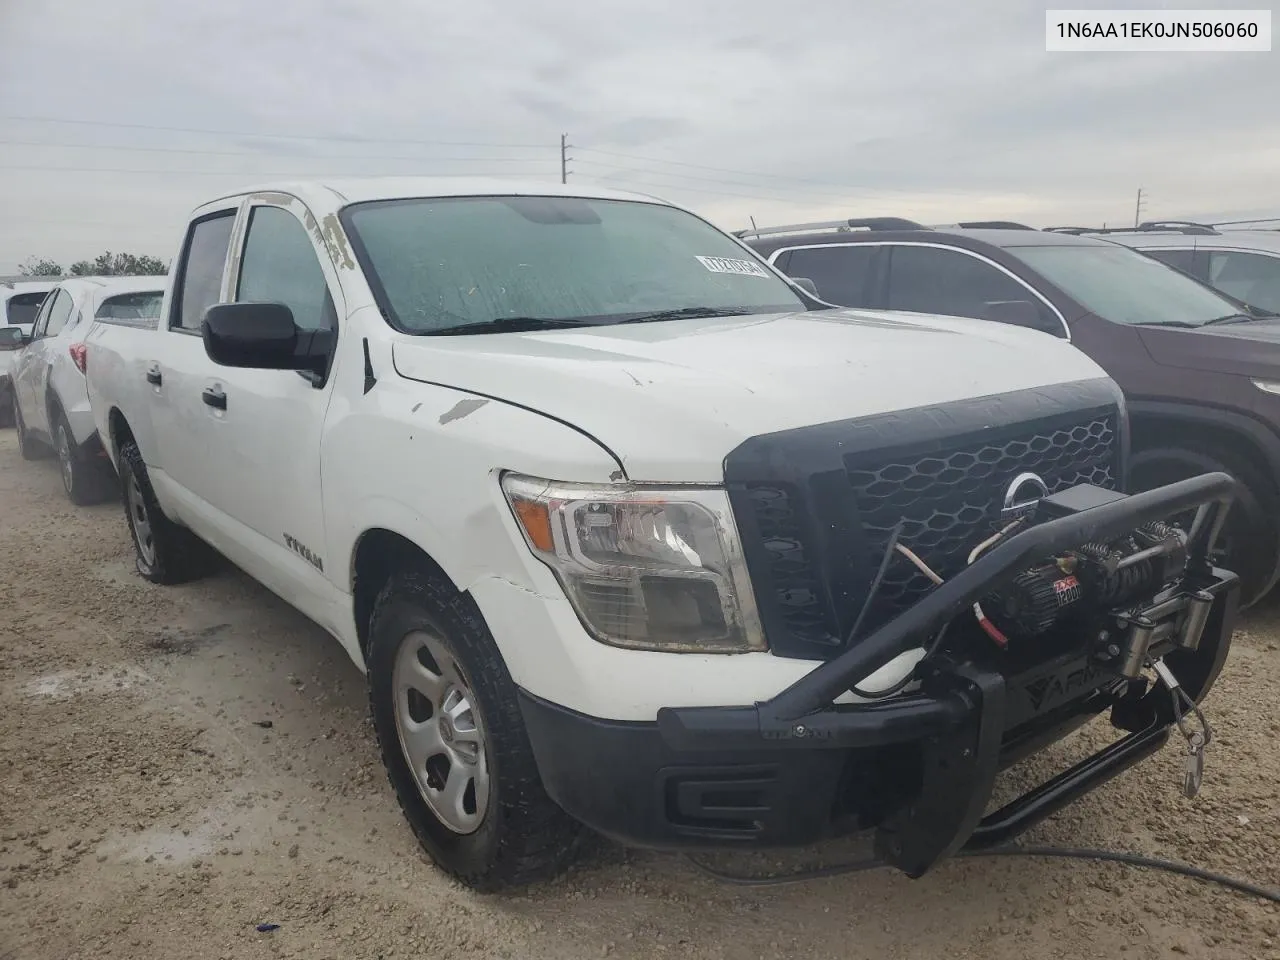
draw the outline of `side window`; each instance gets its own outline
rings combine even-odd
[[[1193,250],[1182,250],[1148,249],[1141,252],[1170,266],[1203,281],[1207,278],[1202,262],[1203,256],[1197,256],[1197,252]]]
[[[38,313],[35,319],[32,332],[32,339],[38,339],[44,335],[44,331],[47,325],[50,310],[56,299],[57,290],[47,293],[43,299]]]
[[[877,246],[867,244],[847,244],[834,247],[803,248],[792,251],[786,270],[790,276],[811,279],[816,286],[820,297],[830,303],[849,307],[865,306],[868,302],[868,283]]]
[[[1260,254],[1231,251],[1210,251],[1209,256],[1209,282],[1216,288],[1252,306],[1269,312],[1280,313],[1280,258]]]
[[[55,299],[50,308],[46,321],[46,325],[42,335],[48,337],[55,337],[61,332],[72,312],[74,305],[72,297],[64,290],[57,290]]]
[[[47,293],[18,293],[9,298],[6,310],[8,324],[15,325],[33,324],[38,316],[41,306],[47,298]]]
[[[169,326],[196,332],[200,331],[205,311],[219,300],[221,285],[235,214],[235,210],[218,213],[197,221],[190,229],[181,265],[177,291],[177,301],[171,309]]]
[[[986,319],[990,317],[989,304],[1012,301],[1029,301],[1036,307],[1039,329],[1061,333],[1063,327],[1056,317],[1030,289],[992,265],[965,253],[932,247],[897,245],[892,248],[890,265],[888,303],[890,309]]]
[[[252,209],[242,258],[236,301],[280,302],[290,307],[296,324],[301,330],[331,329],[335,324],[334,309],[324,274],[309,235],[299,220],[286,209],[272,206],[259,206]]]

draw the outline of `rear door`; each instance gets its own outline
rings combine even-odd
[[[240,202],[230,200],[199,212],[190,224],[175,268],[174,282],[159,332],[136,338],[147,352],[136,376],[143,378],[149,394],[155,440],[154,451],[143,451],[154,484],[165,487],[162,502],[174,503],[182,520],[204,535],[204,514],[197,508],[207,489],[209,409],[201,401],[212,364],[205,352],[201,331],[205,310],[224,299],[224,278]]]

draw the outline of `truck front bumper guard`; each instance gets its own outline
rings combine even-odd
[[[1088,542],[1114,540],[1147,523],[1196,510],[1188,536],[1186,576],[1161,606],[1169,617],[1184,615],[1187,598],[1212,599],[1212,606],[1198,618],[1207,642],[1198,649],[1173,649],[1166,658],[1185,691],[1197,702],[1210,688],[1225,662],[1235,615],[1238,581],[1234,574],[1212,567],[1208,549],[1216,540],[1232,499],[1234,483],[1228,475],[1213,472],[1035,525],[1005,540],[887,624],[769,700],[749,706],[664,708],[658,712],[658,729],[669,748],[679,753],[750,754],[789,748],[837,750],[914,743],[923,747],[922,778],[915,799],[876,827],[876,856],[916,878],[956,852],[1000,845],[1163,747],[1175,722],[1171,697],[1159,686],[1115,707],[1112,721],[1130,734],[985,817],[996,777],[1007,758],[1007,678],[997,670],[939,658],[922,677],[920,692],[877,702],[834,704],[834,700],[902,653],[919,648],[944,625],[1033,563]]]

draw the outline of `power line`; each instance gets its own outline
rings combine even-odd
[[[702,176],[675,171],[651,170],[642,168],[626,167],[594,160],[582,161],[595,167],[633,174],[685,179],[727,186],[740,186],[754,189],[761,187],[777,186],[787,190],[807,191],[812,197],[841,201],[853,199],[881,200],[891,193],[877,194],[851,191],[840,193],[829,190],[818,190],[812,187],[795,187],[788,184],[764,184],[738,180],[727,180],[721,177]]]
[[[352,177],[361,175],[341,172],[311,172],[303,173],[293,170],[284,172],[191,170],[185,169],[149,169],[127,168],[51,166],[45,165],[0,165],[0,169],[7,170],[80,173],[112,173],[183,176],[219,176],[246,177],[264,179],[310,179],[330,177]],[[538,179],[537,175],[499,172],[466,171],[461,173],[448,173],[434,172],[429,175],[442,177],[453,176],[464,177],[468,176],[508,178],[519,177]]]
[[[45,141],[0,139],[0,145],[11,145],[79,149],[108,150],[218,156],[312,160],[399,160],[423,162],[487,162],[510,163],[547,163],[544,157],[469,157],[465,156],[429,157],[377,154],[334,154],[301,156],[243,151],[224,151],[196,148],[149,147],[97,144],[73,144]]]
[[[270,133],[252,131],[199,128],[67,118],[3,115],[0,120],[92,126],[225,136],[250,137],[273,139],[358,143],[383,143],[479,147],[499,147],[517,149],[547,149],[548,144],[511,143],[393,138],[376,138],[356,136],[336,136]]]

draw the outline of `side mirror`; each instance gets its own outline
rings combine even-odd
[[[1024,327],[1061,336],[1062,331],[1060,325],[1047,323],[1037,305],[1031,301],[1021,300],[1011,300],[1009,301],[992,301],[984,304],[984,319]]]
[[[299,332],[289,307],[281,303],[240,302],[216,304],[207,310],[202,325],[202,335],[207,355],[216,364],[233,367],[285,370],[309,369],[312,365],[310,358],[298,353]]]
[[[26,345],[29,339],[25,331],[18,327],[4,327],[0,329],[0,350],[7,351],[17,350]]]
[[[814,297],[821,299],[817,286],[811,279],[802,277],[792,277],[791,279],[794,284],[800,287]]]

